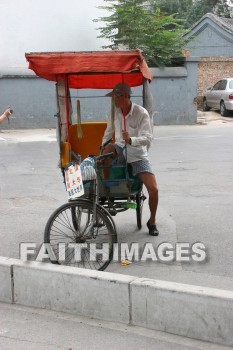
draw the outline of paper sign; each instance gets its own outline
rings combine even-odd
[[[74,199],[83,195],[84,194],[84,190],[82,178],[80,168],[81,167],[77,164],[73,164],[75,165],[70,165],[65,171],[65,176],[66,188],[69,198],[70,199]]]

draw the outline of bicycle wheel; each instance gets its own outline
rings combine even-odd
[[[53,263],[90,269],[103,270],[108,266],[112,258],[113,250],[113,245],[116,241],[116,232],[113,224],[99,205],[96,206],[96,215],[94,218],[94,209],[93,202],[84,199],[80,199],[65,204],[58,208],[50,217],[45,228],[44,239],[44,243],[49,243],[56,257],[56,261],[53,261]]]
[[[142,213],[143,205],[145,198],[142,191],[140,190],[136,195],[136,202],[137,206],[136,209],[136,213],[137,223],[138,229],[141,229],[142,225]]]

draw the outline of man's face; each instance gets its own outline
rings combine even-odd
[[[119,108],[123,108],[125,105],[127,101],[127,99],[129,99],[128,95],[119,95],[113,94],[112,96],[116,107]]]

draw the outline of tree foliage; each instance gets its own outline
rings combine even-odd
[[[232,16],[232,12],[230,7],[227,1],[228,0],[225,0],[221,2],[222,3],[217,4],[216,8],[214,9],[214,13],[218,15],[220,17],[231,18]]]
[[[99,37],[108,39],[110,43],[102,48],[119,49],[141,49],[149,64],[158,65],[169,65],[172,61],[174,57],[183,57],[182,50],[184,43],[182,36],[184,32],[181,20],[176,19],[174,15],[163,15],[158,7],[153,11],[149,2],[142,0],[104,0],[109,4],[98,8],[106,10],[111,14],[108,16],[93,20],[96,22],[105,22],[106,26],[98,28],[101,31]]]
[[[156,12],[156,8],[160,8],[161,12],[168,15],[173,14],[175,15],[175,18],[186,19],[192,5],[193,1],[194,0],[150,0],[150,5],[154,12],[155,10]]]
[[[221,17],[231,18],[232,12],[233,0],[150,0],[150,4],[154,10],[159,7],[163,13],[170,14],[175,14],[175,18],[179,18],[184,19],[184,27],[188,28],[197,21],[203,16],[207,13],[210,12],[214,13]]]
[[[229,2],[228,0],[196,0],[193,4],[187,17],[187,24],[191,25],[197,21],[203,16],[207,13],[210,12],[214,13],[221,17],[231,18],[231,13],[230,9]]]

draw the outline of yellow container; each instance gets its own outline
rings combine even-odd
[[[69,142],[63,142],[61,146],[61,161],[62,167],[66,167],[69,162],[69,151],[71,150],[77,155],[81,155],[82,159],[85,159],[88,155],[93,154],[99,154],[100,151],[99,148],[101,146],[104,133],[107,126],[107,122],[82,122],[81,125],[83,136],[82,138],[78,138],[77,133],[77,124],[70,125],[69,130]],[[71,153],[71,160],[76,160],[74,156],[73,157]]]
[[[63,142],[61,145],[61,164],[62,168],[63,168],[68,165],[69,161],[69,157],[70,143],[66,142]]]
[[[102,140],[107,124],[106,122],[84,122],[81,124],[83,135],[82,139],[77,137],[77,124],[74,124],[69,127],[69,139],[71,146],[71,150],[78,155],[78,154],[82,156],[82,159],[86,158],[90,154],[99,154],[99,148],[102,144]]]

